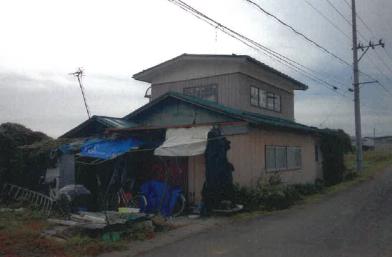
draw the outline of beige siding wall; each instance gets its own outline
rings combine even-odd
[[[204,155],[198,155],[200,156],[195,156],[189,157],[188,162],[188,201],[191,203],[197,203],[201,201],[201,195],[203,186],[205,179],[205,162]]]
[[[299,86],[275,72],[274,72],[255,63],[247,61],[241,58],[237,59],[228,58],[228,56],[208,58],[203,57],[198,58],[193,56],[193,57],[179,59],[167,67],[164,67],[156,71],[150,82],[152,84],[160,84],[177,81],[181,81],[195,79],[239,72],[246,74],[285,90],[296,88]]]
[[[322,173],[321,168],[321,158],[319,162],[315,162],[315,146],[317,142],[317,138],[309,135],[296,134],[292,133],[257,129],[253,129],[247,134],[228,136],[226,137],[231,143],[231,148],[228,152],[228,159],[234,166],[235,170],[233,174],[234,182],[243,186],[254,187],[260,179],[267,179],[272,173],[265,171],[265,145],[295,146],[302,148],[302,168],[297,170],[280,171],[279,173],[284,183],[292,184],[299,183],[313,183],[317,178],[321,178]],[[203,155],[196,157],[190,157],[189,166],[189,190],[194,196],[196,202],[201,201],[201,192],[205,177],[205,165]]]
[[[177,60],[176,63],[165,69],[162,69],[159,73],[155,74],[154,78],[152,79],[151,84],[160,84],[169,82],[180,81],[195,79],[206,77],[210,77],[222,74],[226,74],[233,73],[237,72],[243,64],[241,60],[234,60],[226,58],[216,58],[210,59],[200,58],[199,60],[192,58],[192,60]]]
[[[182,93],[184,88],[199,86],[204,86],[214,84],[218,86],[218,103],[231,107],[246,111],[293,120],[294,118],[294,99],[293,90],[284,90],[241,73],[231,73],[233,74],[228,74],[204,78],[167,83],[155,85],[152,86],[152,100],[170,91]],[[281,112],[271,111],[253,106],[250,103],[250,86],[254,86],[267,91],[275,93],[281,96]]]
[[[235,170],[234,177],[235,181],[241,185],[248,186],[255,186],[258,180],[262,177],[268,177],[274,173],[266,172],[265,165],[265,145],[292,146],[301,147],[302,151],[302,168],[297,170],[280,171],[279,174],[282,178],[283,182],[288,184],[314,182],[321,174],[321,162],[315,162],[315,151],[316,139],[312,136],[283,132],[254,129],[248,134],[227,137],[231,142],[232,147],[228,153],[229,161],[233,163]]]
[[[204,86],[213,84],[217,85],[218,89],[218,102],[227,106],[231,106],[233,102],[237,101],[239,88],[239,75],[235,73],[229,74],[210,77],[198,79],[188,80],[176,82],[167,83],[156,85],[152,85],[152,98],[153,100],[162,95],[170,91],[182,93],[184,88],[199,86]]]

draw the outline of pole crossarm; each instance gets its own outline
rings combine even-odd
[[[360,85],[366,84],[370,84],[379,83],[379,81],[377,80],[373,80],[375,81],[369,81],[357,83]]]
[[[368,45],[365,46],[360,43],[358,44],[357,48],[358,50],[362,50],[362,54],[361,55],[358,59],[358,63],[360,61],[370,48],[374,50],[375,48],[376,47],[381,46],[383,49],[385,46],[385,42],[384,44],[383,39],[380,39],[378,43],[376,44],[374,44],[371,40]]]

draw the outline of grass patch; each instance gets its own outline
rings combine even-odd
[[[364,153],[364,158],[363,162],[364,168],[360,175],[355,173],[356,162],[356,158],[355,153],[347,154],[345,157],[346,172],[345,173],[345,180],[341,183],[328,187],[321,193],[308,196],[304,200],[306,203],[313,202],[320,200],[324,195],[333,194],[341,191],[351,187],[359,183],[366,181],[373,178],[388,167],[392,166],[392,152],[378,151],[368,151]]]

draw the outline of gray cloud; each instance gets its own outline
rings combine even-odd
[[[353,109],[352,94],[346,90],[352,85],[352,69],[332,58],[264,15],[242,0],[185,0],[190,4],[224,24],[265,45],[313,69],[324,79],[340,87],[339,92],[346,94],[345,99],[338,96],[318,83],[270,59],[261,53],[254,51],[195,18],[167,1],[119,1],[114,4],[108,1],[91,1],[59,3],[53,4],[50,0],[25,1],[26,8],[22,9],[12,1],[0,2],[0,29],[2,36],[0,43],[0,122],[15,121],[56,136],[61,134],[84,120],[86,116],[79,89],[74,78],[68,75],[79,64],[86,68],[85,86],[88,100],[92,113],[111,116],[123,116],[146,102],[143,96],[147,85],[133,80],[129,77],[134,73],[183,53],[238,54],[248,54],[308,84],[310,89],[296,94],[296,116],[298,121],[311,125],[346,129],[348,133],[353,133]],[[386,43],[386,50],[370,51],[360,63],[361,69],[376,78],[392,91],[392,59],[385,54],[392,56],[392,18],[390,14],[392,0],[357,0],[358,12],[374,33],[369,32],[365,26],[359,22],[359,30],[366,40],[383,38]],[[351,41],[335,29],[302,0],[255,0],[261,5],[316,41],[351,63]],[[382,134],[392,134],[391,121],[392,104],[391,97],[377,83],[362,87],[363,134],[371,134],[374,126]],[[351,27],[323,0],[311,1],[351,37]],[[349,20],[351,13],[344,1],[332,1]],[[96,9],[87,12],[93,2]],[[363,82],[371,79],[365,76],[361,76]],[[73,4],[78,4],[78,11],[73,8]]]
[[[15,73],[0,73],[0,86],[1,92],[0,97],[1,101],[0,106],[0,122],[4,122],[8,121],[21,123],[33,129],[42,131],[56,137],[84,121],[87,117],[84,107],[80,90],[76,81],[70,81],[66,84],[60,81],[38,79]],[[129,82],[132,80],[126,78],[122,79],[117,78],[113,79],[109,76],[105,77],[101,76],[97,78],[93,77],[85,81],[85,87],[89,106],[92,114],[122,117],[146,102],[143,97],[145,86]]]

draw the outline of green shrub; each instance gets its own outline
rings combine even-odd
[[[249,211],[260,210],[279,210],[288,208],[297,202],[303,199],[303,196],[305,196],[322,192],[324,188],[324,181],[319,180],[314,183],[291,185],[286,185],[282,183],[279,176],[274,175],[269,178],[268,183],[259,182],[255,188],[241,187],[239,185],[235,185],[235,197],[236,203],[242,204],[245,206],[245,210]]]
[[[318,180],[314,183],[298,184],[294,185],[295,190],[301,195],[304,196],[310,195],[322,192],[324,189],[324,182],[319,180]]]
[[[344,180],[347,181],[353,180],[359,176],[358,173],[354,172],[348,172],[348,173],[344,175]]]
[[[262,203],[261,198],[259,193],[257,189],[246,187],[242,187],[237,184],[236,183],[234,187],[235,203],[239,203],[244,205],[245,210],[250,211],[260,209],[260,207]]]
[[[324,129],[320,134],[320,146],[323,158],[322,164],[323,172],[323,177],[326,184],[328,186],[334,185],[343,181],[344,175],[346,168],[344,162],[344,155],[352,150],[351,141],[349,135],[342,130],[336,130]]]

